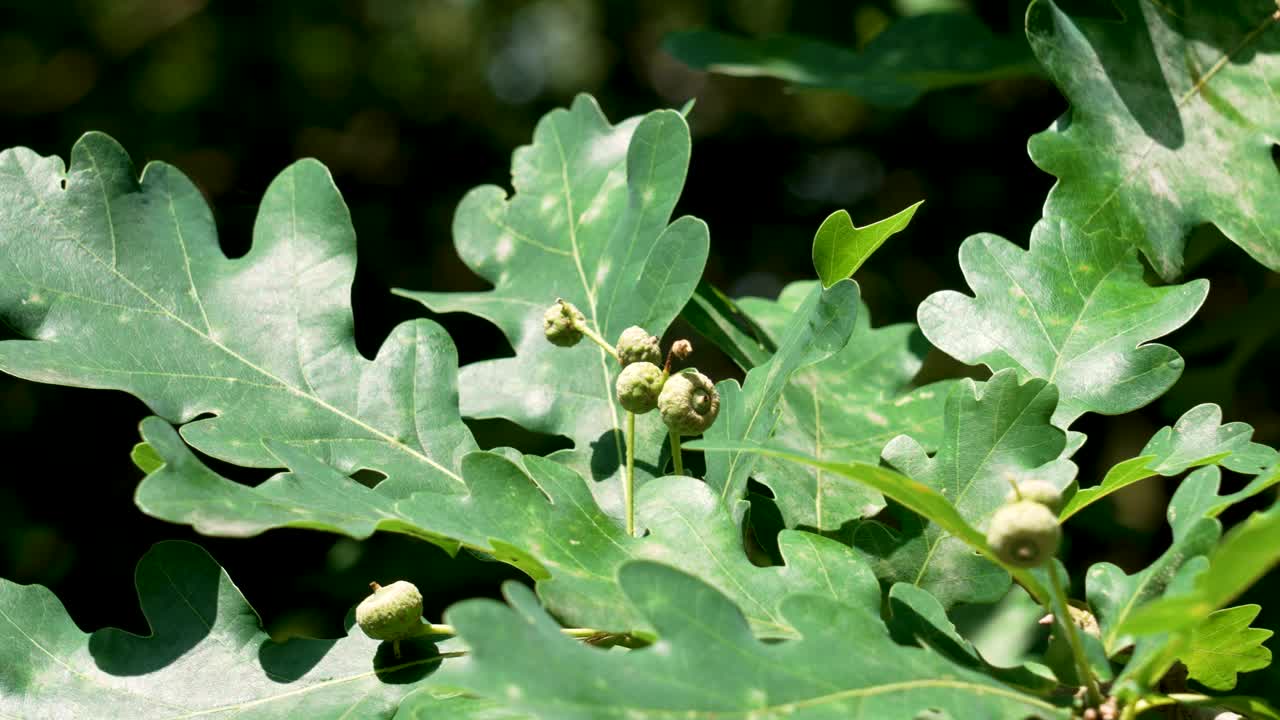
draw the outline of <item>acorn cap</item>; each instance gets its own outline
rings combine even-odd
[[[681,435],[697,435],[702,433],[714,423],[719,411],[720,402],[718,393],[712,381],[704,375],[694,370],[686,370],[668,378],[658,398],[658,406],[664,422],[670,430]]]

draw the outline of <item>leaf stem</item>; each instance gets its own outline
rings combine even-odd
[[[627,411],[626,463],[626,471],[623,490],[624,494],[626,529],[628,536],[633,537],[635,533],[634,502],[634,468],[635,446],[635,413]]]
[[[585,336],[593,341],[608,353],[616,361],[621,362],[620,358],[614,346],[605,341],[603,338],[585,323],[579,323],[575,325]]]
[[[681,442],[679,433],[673,430],[669,431],[670,443],[675,475],[685,475],[684,470],[681,451]]]
[[[1096,708],[1102,704],[1103,698],[1094,674],[1087,661],[1076,625],[1071,613],[1066,591],[1058,574],[1056,564],[1051,563],[1047,568],[1053,600],[1048,610],[1055,616],[1063,630],[1064,636],[1071,650],[1079,680],[1085,684],[1088,706]],[[1054,605],[1061,607],[1055,609]]]

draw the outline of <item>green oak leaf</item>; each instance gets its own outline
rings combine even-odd
[[[914,389],[911,382],[922,365],[922,338],[914,325],[907,323],[873,329],[866,305],[859,305],[852,337],[843,349],[826,359],[796,373],[783,392],[780,417],[770,445],[796,450],[821,460],[877,462],[884,445],[895,436],[908,433],[932,450],[941,438],[943,402],[956,381],[944,381]],[[884,506],[881,494],[865,486],[833,481],[825,471],[766,457],[753,474],[756,479],[769,487],[788,527],[806,526],[822,531],[836,530],[848,521],[876,514]],[[811,281],[789,284],[775,301],[744,297],[738,303],[771,337],[779,337],[802,300],[817,283]]]
[[[812,250],[812,258],[814,266],[824,287],[829,287],[839,280],[851,276],[888,238],[906,228],[923,200],[921,200],[892,216],[860,228],[854,225],[848,212],[844,210],[836,211],[826,218],[815,235]]]
[[[1180,483],[1169,503],[1166,515],[1176,537],[1200,517],[1216,517],[1232,505],[1255,496],[1280,483],[1280,467],[1273,466],[1257,474],[1236,492],[1220,494],[1221,472],[1217,466],[1207,466],[1192,473]]]
[[[423,492],[396,500],[351,482],[320,461],[288,445],[270,443],[270,450],[292,469],[252,489],[225,479],[201,465],[166,423],[153,418],[142,425],[147,446],[166,463],[144,480],[137,493],[139,507],[152,516],[189,525],[206,534],[250,534],[274,527],[308,527],[364,538],[376,530],[404,533],[444,544],[446,540],[487,554],[520,568],[538,581],[538,592],[550,609],[569,624],[618,631],[640,629],[644,621],[626,603],[616,582],[616,569],[631,559],[649,559],[677,566],[718,587],[743,607],[756,631],[763,636],[793,636],[795,631],[777,609],[781,598],[799,591],[846,599],[864,596],[873,605],[879,589],[875,577],[851,550],[837,541],[802,532],[786,530],[777,538],[786,565],[770,567],[753,566],[743,549],[741,527],[711,488],[694,478],[674,476],[655,479],[637,491],[636,518],[643,537],[628,537],[622,523],[596,505],[588,482],[569,466],[537,456],[511,458],[492,452],[476,452],[464,457],[461,470],[470,494]]]
[[[1015,720],[1067,718],[1069,711],[1028,693],[1020,692],[925,649],[895,644],[879,616],[878,606],[850,605],[829,597],[791,596],[782,603],[782,613],[799,631],[802,639],[764,644],[753,636],[741,610],[714,588],[675,569],[655,563],[637,562],[621,567],[618,578],[628,600],[654,627],[659,640],[652,646],[626,653],[607,653],[566,639],[527,589],[510,583],[505,589],[510,608],[490,600],[471,600],[450,608],[446,616],[471,650],[468,664],[440,679],[551,720],[686,718],[693,720],[732,717],[817,719],[858,717],[911,718],[930,708],[954,717]]]
[[[1169,548],[1145,569],[1129,575],[1112,563],[1098,563],[1091,566],[1086,575],[1086,596],[1099,623],[1103,646],[1109,656],[1113,656],[1133,644],[1136,635],[1123,627],[1143,606],[1164,596],[1178,573],[1192,560],[1210,552],[1221,535],[1221,524],[1214,518],[1202,516],[1185,525],[1175,536]]]
[[[872,104],[892,108],[910,106],[926,91],[1034,74],[1040,72],[1022,38],[996,36],[974,16],[958,13],[931,13],[898,19],[876,36],[860,53],[804,37],[780,35],[751,39],[709,30],[694,30],[671,33],[664,39],[663,48],[692,68],[736,76],[777,78],[804,87],[839,90],[859,97]]]
[[[1022,376],[1045,379],[1058,387],[1060,401],[1052,421],[1064,429],[1083,413],[1123,414],[1153,401],[1177,380],[1185,363],[1170,347],[1148,342],[1180,327],[1195,314],[1208,293],[1208,281],[1198,280],[1175,286],[1153,288],[1145,284],[1135,250],[1106,236],[1086,234],[1061,221],[1046,219],[1034,226],[1028,251],[993,234],[970,236],[960,247],[960,264],[975,297],[952,291],[933,293],[918,307],[920,328],[934,345],[965,363],[986,365],[994,371],[1014,367]]]
[[[981,385],[969,380],[960,381],[947,398],[940,447],[932,457],[910,436],[898,436],[883,450],[883,458],[898,471],[934,489],[951,502],[965,522],[983,533],[992,514],[1007,501],[1013,484],[1037,478],[1064,489],[1073,481],[1077,466],[1061,456],[1066,440],[1065,433],[1049,423],[1057,401],[1057,388],[1037,378],[1021,383],[1013,370],[1003,370]],[[942,526],[910,513],[898,513],[896,528],[874,520],[855,528],[853,539],[859,548],[877,558],[877,574],[887,580],[917,585],[934,594],[945,608],[960,602],[995,602],[1009,590],[1008,572],[973,551],[969,544]]]
[[[182,436],[200,451],[243,466],[280,467],[259,441],[265,437],[302,447],[347,473],[364,467],[387,475],[379,491],[392,496],[428,487],[461,491],[458,463],[476,445],[456,410],[456,351],[446,332],[427,320],[397,326],[372,362],[356,349],[349,298],[355,263],[355,237],[348,211],[327,170],[314,160],[299,161],[282,172],[267,189],[255,222],[253,246],[245,256],[228,260],[218,245],[211,213],[197,188],[172,166],[150,162],[139,179],[123,149],[107,136],[90,133],[73,146],[69,171],[58,157],[43,158],[22,147],[0,152],[0,320],[28,339],[0,342],[0,370],[34,381],[129,391],[171,422],[183,423]]]
[[[1238,674],[1262,669],[1271,664],[1271,651],[1262,644],[1274,634],[1271,630],[1249,627],[1262,608],[1255,604],[1228,608],[1211,613],[1192,633],[1187,648],[1181,653],[1181,660],[1187,666],[1190,678],[1217,692],[1235,689]]]
[[[1115,0],[1123,20],[1072,17],[1049,0],[1035,0],[1027,12],[1027,34],[1036,55],[1072,108],[1049,129],[1031,138],[1029,149],[1035,164],[1058,178],[1046,205],[1045,216],[1069,220],[1087,234],[1118,247],[1139,246],[1162,277],[1171,280],[1181,274],[1186,234],[1198,224],[1213,223],[1236,244],[1272,270],[1280,270],[1280,176],[1272,159],[1272,147],[1280,135],[1280,20],[1274,0],[1222,0],[1218,2]]]
[[[916,645],[931,649],[954,663],[992,676],[1008,684],[1021,687],[1036,693],[1046,693],[1055,689],[1056,683],[1050,679],[1032,672],[1024,667],[1006,668],[998,667],[986,661],[970,641],[961,636],[941,605],[934,596],[919,587],[904,583],[895,583],[890,589],[888,597],[889,614],[888,627],[895,640],[904,645]],[[1035,628],[1034,621],[1029,626]]]
[[[434,672],[462,653],[456,639],[436,644],[421,638],[402,642],[402,656],[396,659],[388,644],[369,639],[357,630],[340,639],[296,639],[277,644],[262,630],[260,620],[223,569],[199,546],[171,540],[154,546],[139,562],[135,580],[140,602],[152,633],[144,637],[108,627],[88,634],[81,631],[48,589],[0,580],[0,698],[0,716],[18,718],[127,718],[139,720],[200,717],[253,719],[268,718],[392,718],[403,696],[423,688]],[[467,702],[453,701],[452,706],[465,710]]]
[[[1225,606],[1280,562],[1280,555],[1274,551],[1280,544],[1280,505],[1274,505],[1266,511],[1255,513],[1227,533],[1208,555],[1208,568],[1196,576],[1192,587],[1183,592],[1164,597],[1141,608],[1125,619],[1122,631],[1139,635],[1155,633],[1184,633],[1200,624],[1213,612]]]
[[[844,279],[825,289],[814,283],[796,303],[785,324],[776,335],[776,351],[768,361],[749,370],[741,386],[731,379],[717,384],[721,404],[718,419],[704,434],[706,438],[721,442],[761,443],[771,436],[782,414],[780,404],[794,374],[798,371],[827,359],[846,346],[855,327],[859,305],[859,288],[852,280]],[[706,482],[718,491],[722,499],[739,514],[744,511],[747,482],[758,460],[756,454],[739,450],[706,452]]]
[[[1109,470],[1099,485],[1079,490],[1063,508],[1059,517],[1064,521],[1090,505],[1127,486],[1157,474],[1167,477],[1179,475],[1189,469],[1207,465],[1221,464],[1235,471],[1256,473],[1280,459],[1280,454],[1268,447],[1251,441],[1253,427],[1242,422],[1222,423],[1222,411],[1217,405],[1206,403],[1195,407],[1183,414],[1174,425],[1162,428],[1147,443],[1137,457],[1118,463]]]
[[[587,323],[608,342],[615,342],[622,330],[635,324],[660,337],[695,291],[708,253],[708,231],[703,221],[687,216],[667,224],[684,183],[690,154],[690,131],[681,113],[664,109],[611,126],[592,97],[580,95],[569,109],[554,110],[539,121],[531,145],[516,150],[512,163],[513,196],[495,185],[474,188],[459,203],[453,225],[455,248],[468,267],[495,286],[492,290],[472,293],[397,292],[439,312],[467,312],[489,320],[501,329],[515,351],[515,357],[481,361],[463,367],[459,379],[460,401],[464,416],[509,419],[531,430],[567,436],[575,447],[560,457],[598,483],[601,501],[621,515],[621,497],[616,480],[625,455],[625,412],[617,402],[614,387],[619,364],[589,340],[570,348],[555,347],[543,338],[542,313],[560,297],[574,304],[586,315]],[[655,475],[666,432],[656,412],[637,417],[637,483]]]
[[[403,699],[393,720],[534,720],[533,716],[509,707],[497,701],[481,699],[454,692],[442,692],[435,688],[425,688],[408,695]]]
[[[746,443],[727,443],[718,446],[705,439],[689,445],[692,450],[739,450],[822,469],[840,482],[850,482],[866,485],[921,517],[908,516],[901,519],[899,527],[908,527],[906,534],[883,527],[880,532],[890,539],[866,538],[865,543],[874,550],[878,541],[886,553],[892,552],[892,542],[899,542],[902,535],[918,534],[925,518],[994,565],[1000,566],[1042,606],[1050,601],[1049,593],[1038,574],[1026,569],[1003,563],[986,541],[984,534],[968,522],[946,496],[937,489],[887,468],[862,462],[843,463],[817,459],[785,449]],[[855,529],[876,528],[876,523],[866,522]],[[983,568],[981,573],[999,577],[998,572]],[[895,580],[886,573],[887,580]],[[1005,577],[1004,586],[1009,584]]]

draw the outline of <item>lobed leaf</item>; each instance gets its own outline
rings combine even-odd
[[[848,605],[830,597],[794,596],[785,600],[781,609],[802,638],[768,645],[754,638],[740,610],[716,589],[670,567],[639,561],[619,570],[619,580],[629,601],[657,631],[655,645],[626,653],[606,653],[566,640],[526,588],[510,585],[505,589],[510,608],[488,600],[467,601],[449,610],[448,616],[472,651],[467,665],[448,675],[446,680],[488,697],[498,697],[538,717],[571,720],[578,718],[655,718],[792,717],[796,718],[913,717],[929,708],[955,717],[1008,718],[1067,718],[1069,710],[1011,688],[926,650],[894,644],[874,607]]]
[[[1261,644],[1274,634],[1271,630],[1250,627],[1261,609],[1259,605],[1245,605],[1220,610],[1210,614],[1192,633],[1187,648],[1181,653],[1181,660],[1187,667],[1190,678],[1213,690],[1226,691],[1235,688],[1238,674],[1262,669],[1271,664],[1271,651]]]
[[[721,401],[719,418],[703,435],[717,442],[763,442],[771,436],[782,413],[780,404],[793,376],[797,371],[825,360],[846,346],[854,329],[859,305],[859,288],[855,282],[845,279],[824,290],[815,283],[797,305],[777,335],[777,350],[768,361],[748,371],[741,387],[732,380],[722,381],[717,386]],[[708,452],[706,458],[706,482],[718,491],[722,500],[737,512],[743,509],[738,503],[745,497],[747,483],[757,460],[756,455],[738,450]]]
[[[1045,216],[1071,222],[1083,233],[1119,248],[1139,246],[1166,281],[1181,274],[1186,236],[1198,224],[1213,223],[1237,245],[1272,270],[1280,270],[1280,177],[1271,154],[1280,132],[1280,20],[1274,0],[1223,0],[1211,3],[1116,0],[1120,21],[1073,15],[1050,0],[1034,0],[1027,13],[1027,35],[1038,60],[1071,104],[1070,111],[1028,143],[1035,164],[1058,178],[1045,206]]]
[[[660,337],[695,292],[708,252],[708,231],[703,221],[685,216],[667,224],[685,180],[690,153],[689,129],[681,113],[664,109],[611,126],[592,97],[580,95],[569,109],[554,110],[539,121],[531,145],[516,150],[512,163],[513,196],[493,185],[472,189],[459,204],[453,223],[455,248],[468,267],[495,286],[491,291],[466,293],[396,291],[439,312],[466,312],[485,318],[501,330],[515,351],[515,357],[480,361],[462,368],[459,381],[462,414],[479,418],[507,418],[533,431],[567,436],[575,447],[557,457],[594,481],[599,501],[621,516],[620,480],[625,454],[624,411],[616,402],[614,384],[620,367],[605,351],[587,340],[569,349],[547,343],[542,330],[543,312],[560,297],[578,306],[590,326],[609,342],[615,342],[622,330],[635,324]],[[637,417],[638,484],[662,473],[656,469],[666,432],[656,414]]]
[[[138,563],[136,589],[152,634],[143,637],[109,627],[89,634],[81,632],[49,589],[0,581],[0,715],[17,718],[124,717],[140,720],[199,717],[252,719],[265,718],[392,718],[402,698],[425,686],[435,672],[463,653],[456,640],[435,644],[422,638],[402,642],[402,657],[395,658],[390,647],[356,632],[339,639],[296,639],[277,644],[262,630],[260,620],[223,569],[200,547],[184,542],[164,542],[153,547]],[[466,711],[472,701],[461,698],[452,701],[422,700],[420,705]]]
[[[920,444],[906,435],[894,439],[884,450],[883,459],[905,475],[936,490],[952,504],[965,523],[982,534],[995,510],[1005,504],[1014,484],[1037,478],[1064,489],[1074,480],[1076,465],[1061,457],[1066,444],[1066,434],[1049,423],[1058,399],[1055,387],[1039,379],[1020,383],[1015,372],[1005,369],[980,386],[970,380],[960,381],[947,398],[941,446],[931,458]],[[946,608],[960,602],[994,602],[1009,589],[1009,575],[940,523],[934,515],[925,514],[924,519],[901,516],[896,529],[882,523],[868,523],[854,531],[854,544],[879,559],[877,574],[888,580],[917,585],[933,593]]]
[[[1154,475],[1171,477],[1200,466],[1222,464],[1232,470],[1257,473],[1280,459],[1280,455],[1269,447],[1251,442],[1253,428],[1245,423],[1237,422],[1222,424],[1222,411],[1217,405],[1205,403],[1188,410],[1173,425],[1162,428],[1151,438],[1137,457],[1122,462],[1112,467],[1099,485],[1078,490],[1059,514],[1063,522],[1088,506],[1125,487]]]
[[[1064,429],[1086,411],[1111,415],[1127,413],[1152,401],[1169,388],[1181,374],[1184,362],[1172,348],[1148,342],[1180,327],[1196,313],[1208,293],[1208,281],[1198,280],[1176,286],[1153,288],[1143,281],[1142,268],[1132,248],[1105,235],[1084,233],[1066,222],[1053,218],[1040,221],[1033,230],[1029,250],[1023,250],[996,235],[973,235],[960,246],[960,264],[975,297],[952,291],[933,293],[921,304],[918,313],[921,329],[934,345],[965,363],[983,363],[995,371],[1013,368],[1023,377],[1041,378],[1057,386],[1060,400],[1052,422]]]
[[[786,565],[758,568],[747,558],[738,521],[709,486],[690,477],[660,477],[637,491],[636,518],[643,537],[628,537],[622,523],[597,505],[586,481],[572,469],[549,459],[532,456],[510,458],[491,452],[471,453],[461,467],[469,494],[423,492],[393,501],[352,482],[311,456],[286,446],[271,446],[293,472],[275,477],[256,488],[246,488],[203,468],[165,424],[154,419],[143,426],[145,440],[167,465],[145,478],[138,492],[139,506],[158,518],[190,524],[208,534],[246,534],[274,527],[310,527],[362,537],[378,529],[471,547],[518,567],[538,581],[538,591],[546,605],[569,624],[618,631],[644,630],[644,620],[627,605],[616,582],[616,569],[631,559],[648,559],[675,565],[720,589],[743,607],[755,631],[763,636],[786,637],[796,632],[777,609],[782,598],[800,592],[877,603],[878,585],[873,574],[850,549],[833,540],[797,531],[785,531],[777,538]],[[284,491],[293,486],[308,489],[304,494]]]
[[[942,434],[943,403],[955,381],[944,381],[913,389],[912,382],[922,363],[922,337],[912,324],[901,324],[872,329],[866,305],[859,305],[852,335],[847,345],[829,358],[797,372],[782,394],[780,416],[769,444],[797,451],[820,460],[876,462],[886,443],[898,434],[910,434],[930,449],[935,448]],[[849,521],[877,514],[884,506],[881,494],[863,485],[833,481],[824,470],[764,457],[752,477],[769,487],[788,527],[811,527],[823,532],[836,530]],[[776,301],[744,297],[739,304],[770,336],[779,337],[802,300],[817,283],[801,282],[786,286]]]
[[[139,180],[124,150],[107,136],[91,132],[74,145],[68,170],[57,157],[43,158],[22,147],[0,152],[0,320],[28,340],[0,341],[0,370],[34,381],[128,391],[171,422],[183,423],[182,436],[195,447],[222,460],[254,467],[280,467],[260,441],[265,438],[303,448],[344,472],[370,468],[388,476],[379,492],[396,496],[424,488],[461,490],[458,463],[476,445],[456,410],[455,347],[441,328],[428,321],[406,322],[395,329],[372,362],[356,350],[349,299],[355,261],[355,237],[347,209],[327,170],[314,160],[299,161],[282,172],[268,188],[256,218],[253,247],[242,258],[228,259],[219,248],[211,214],[195,185],[170,165],[150,163]]]

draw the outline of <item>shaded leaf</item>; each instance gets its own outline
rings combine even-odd
[[[891,236],[905,229],[921,204],[922,200],[887,218],[860,228],[854,225],[848,212],[844,210],[836,211],[826,218],[815,235],[812,250],[812,258],[815,268],[824,287],[829,287],[839,280],[849,277]]]
[[[1194,472],[1181,482],[1169,503],[1166,514],[1175,536],[1181,535],[1187,527],[1202,517],[1216,517],[1229,507],[1259,494],[1280,482],[1280,467],[1273,467],[1257,475],[1236,492],[1219,495],[1221,472],[1216,466],[1209,466]]]
[[[690,153],[689,129],[681,113],[664,109],[611,126],[592,97],[581,95],[568,110],[554,110],[539,121],[531,145],[516,150],[512,163],[513,195],[494,185],[473,188],[460,203],[453,222],[454,246],[468,267],[495,286],[488,292],[456,293],[396,291],[439,312],[463,311],[485,318],[499,327],[516,352],[515,357],[480,361],[463,368],[459,380],[462,413],[473,418],[507,418],[533,431],[567,436],[575,448],[558,456],[597,484],[600,500],[621,516],[620,483],[603,481],[618,478],[625,454],[624,413],[613,393],[619,364],[588,340],[570,348],[555,347],[543,338],[542,313],[559,297],[575,304],[585,314],[588,324],[610,343],[628,326],[636,325],[659,337],[692,296],[708,253],[708,232],[704,222],[688,216],[667,224],[685,180]],[[655,412],[637,417],[638,483],[654,475],[666,432]]]
[[[1251,442],[1253,428],[1246,423],[1236,422],[1222,424],[1222,411],[1216,404],[1201,404],[1184,413],[1173,426],[1165,426],[1151,438],[1137,457],[1122,462],[1112,467],[1098,486],[1080,489],[1063,508],[1060,517],[1064,521],[1099,500],[1129,485],[1157,474],[1168,477],[1179,475],[1189,469],[1205,465],[1222,463],[1230,469],[1243,472],[1269,465],[1280,458],[1272,448]]]
[[[1280,134],[1280,20],[1274,0],[1224,0],[1212,3],[1115,0],[1123,20],[1072,17],[1049,0],[1035,0],[1027,13],[1027,34],[1037,58],[1072,105],[1069,113],[1030,141],[1030,154],[1038,166],[1059,178],[1046,203],[1045,216],[1069,220],[1085,233],[1119,247],[1140,246],[1162,277],[1171,280],[1181,274],[1185,239],[1191,229],[1206,222],[1215,224],[1231,240],[1272,270],[1280,270],[1280,177],[1270,151]]]
[[[380,491],[392,496],[427,487],[461,489],[457,463],[476,446],[456,409],[456,351],[445,331],[427,320],[404,323],[394,330],[372,362],[363,358],[355,346],[349,297],[355,262],[355,238],[348,211],[327,170],[314,160],[299,161],[280,174],[266,191],[255,222],[253,247],[242,258],[227,259],[219,247],[209,209],[194,185],[170,165],[150,163],[139,180],[125,152],[107,136],[90,133],[74,145],[69,171],[57,157],[43,158],[22,147],[0,155],[0,320],[31,340],[0,341],[0,370],[28,379],[65,385],[126,390],[173,423],[185,423],[182,437],[205,453],[244,466],[279,467],[260,441],[265,437],[304,448],[344,472],[370,468],[388,476]]]
[[[1125,621],[1123,631],[1135,634],[1186,630],[1198,625],[1213,612],[1225,606],[1247,589],[1280,561],[1280,555],[1274,551],[1280,544],[1280,506],[1275,506],[1264,512],[1257,512],[1227,533],[1221,542],[1208,555],[1208,568],[1197,576],[1193,587],[1190,591],[1156,601],[1140,609]]]
[[[777,78],[800,86],[840,90],[884,107],[905,107],[914,103],[925,91],[1038,73],[1038,69],[1022,38],[996,36],[971,14],[939,13],[902,18],[890,24],[859,53],[803,37],[780,35],[751,39],[708,30],[683,31],[669,34],[662,43],[665,50],[693,68],[737,76]]]
[[[874,608],[847,605],[830,598],[792,596],[781,605],[786,618],[799,629],[803,639],[763,644],[752,635],[740,610],[715,589],[672,568],[653,563],[632,563],[620,569],[619,578],[629,602],[653,624],[659,639],[653,646],[623,654],[610,654],[568,641],[528,590],[510,583],[505,589],[511,608],[486,600],[468,601],[452,608],[447,615],[471,649],[470,663],[446,678],[480,694],[502,699],[545,719],[570,720],[581,718],[717,718],[736,716],[815,718],[906,718],[929,708],[973,718],[1068,718],[1069,712],[1034,696],[1013,690],[983,675],[950,662],[934,652],[894,644]]]
[[[1214,690],[1225,691],[1235,688],[1238,674],[1263,669],[1271,663],[1271,651],[1261,644],[1274,634],[1271,630],[1249,627],[1262,608],[1257,605],[1245,605],[1219,610],[1209,615],[1191,634],[1188,646],[1182,653],[1181,660],[1187,666],[1190,678]]]
[[[1031,672],[1024,667],[1002,668],[988,663],[968,640],[961,636],[936,598],[921,588],[904,583],[896,583],[890,589],[888,600],[890,619],[888,623],[891,635],[901,644],[916,644],[933,650],[954,663],[992,676],[1006,683],[1025,688],[1034,693],[1044,693],[1056,689],[1056,683],[1050,679]]]
[[[1146,568],[1129,575],[1112,563],[1097,563],[1091,566],[1086,576],[1086,596],[1098,620],[1102,633],[1103,646],[1109,656],[1114,656],[1134,642],[1135,635],[1124,626],[1143,606],[1164,596],[1179,571],[1190,561],[1209,552],[1220,537],[1221,527],[1216,519],[1200,517],[1181,534],[1176,536],[1168,549]]]
[[[772,340],[724,293],[706,281],[700,281],[693,296],[686,305],[681,315],[700,335],[710,341],[732,359],[741,369],[748,370],[767,361],[777,349]]]
[[[521,569],[537,581],[540,598],[568,624],[617,631],[641,630],[643,621],[623,599],[616,581],[616,569],[631,559],[651,559],[677,566],[720,588],[743,607],[756,632],[764,636],[792,636],[795,631],[778,612],[778,602],[789,593],[806,592],[875,604],[879,589],[875,577],[850,549],[831,539],[796,531],[785,531],[777,538],[785,566],[757,567],[746,557],[740,526],[711,487],[690,477],[663,477],[643,486],[637,493],[637,524],[647,534],[629,538],[621,521],[596,505],[587,482],[571,468],[541,457],[508,458],[493,452],[476,452],[465,457],[462,468],[469,495],[424,492],[393,501],[348,480],[311,456],[286,446],[271,446],[293,472],[276,476],[254,489],[239,485],[204,469],[162,421],[148,421],[144,426],[145,438],[168,465],[145,479],[138,492],[140,506],[150,514],[170,521],[190,523],[204,533],[235,534],[286,526],[318,528],[363,538],[375,530],[398,532],[443,543],[443,539],[483,552]],[[290,503],[278,502],[282,486],[306,487],[308,493],[288,493]]]
[[[719,418],[703,435],[719,442],[763,442],[771,436],[782,412],[780,403],[794,373],[828,358],[845,347],[854,329],[859,305],[859,288],[852,280],[842,280],[826,290],[815,283],[795,308],[776,338],[777,350],[769,361],[748,371],[741,387],[733,380],[722,381],[717,386],[721,401]],[[757,460],[754,453],[733,450],[726,452],[708,452],[706,456],[706,482],[717,490],[725,503],[740,510],[739,502],[745,497],[746,485]]]
[[[454,639],[437,645],[423,639],[402,642],[402,656],[395,659],[389,644],[371,640],[357,630],[340,639],[296,639],[277,644],[262,630],[260,620],[228,576],[204,550],[187,542],[164,542],[153,547],[139,562],[135,582],[151,634],[143,637],[112,628],[83,634],[48,589],[0,580],[0,688],[0,716],[28,718],[182,718],[196,716],[250,718],[392,718],[402,697],[423,686],[433,673],[461,650]],[[452,706],[465,710],[466,702],[458,701]]]
[[[843,461],[876,462],[886,443],[898,434],[910,434],[931,450],[941,438],[943,401],[955,381],[944,381],[913,389],[911,383],[922,363],[923,341],[916,327],[907,323],[872,329],[866,305],[859,306],[852,337],[842,351],[795,374],[783,393],[780,417],[770,444],[794,450],[816,458]],[[755,479],[770,487],[788,526],[803,526],[825,531],[837,529],[850,520],[873,515],[883,507],[882,495],[862,485],[832,481],[823,470],[765,457],[754,474]],[[744,297],[739,304],[771,335],[777,338],[815,282],[789,284],[775,301]]]
[[[841,481],[863,484],[894,500],[913,513],[930,521],[994,565],[1000,565],[1000,561],[986,542],[984,534],[966,521],[947,497],[934,488],[886,468],[871,464],[856,462],[843,463],[820,460],[786,449],[741,443],[716,445],[710,440],[701,440],[686,446],[694,450],[734,449],[802,464],[822,469]],[[1012,576],[1041,604],[1048,602],[1048,592],[1035,574],[1027,570],[1006,565],[1002,571]],[[1008,576],[1000,575],[1001,569],[982,570],[992,576],[1004,578],[1003,586],[1008,587]],[[923,520],[919,518],[915,520],[918,533]],[[890,572],[881,567],[884,578]],[[894,532],[893,541],[899,540]],[[860,529],[871,524],[865,522]]]
[[[960,264],[975,297],[952,291],[933,293],[918,309],[920,327],[934,345],[965,363],[983,363],[995,371],[1014,367],[1024,377],[1041,378],[1058,386],[1060,401],[1052,422],[1065,429],[1085,411],[1111,415],[1126,413],[1152,401],[1178,380],[1184,360],[1170,347],[1148,342],[1180,327],[1195,314],[1208,292],[1208,281],[1199,280],[1176,286],[1152,288],[1144,282],[1136,252],[1109,236],[1084,234],[1066,223],[1047,218],[1035,226],[1027,252],[996,235],[973,235],[960,246]]]

